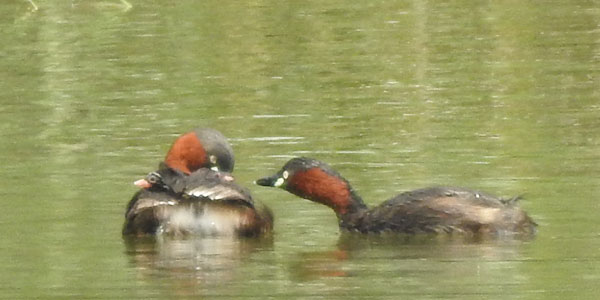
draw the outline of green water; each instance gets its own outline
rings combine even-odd
[[[224,1],[130,1],[131,9],[117,0],[34,0],[37,10],[26,0],[8,0],[0,4],[0,193],[2,206],[0,256],[0,298],[104,298],[387,299],[596,299],[600,282],[600,229],[598,223],[600,178],[600,1],[255,1],[235,3]],[[332,211],[278,190],[254,186],[251,181],[278,170],[291,156],[313,156],[333,165],[372,206],[402,191],[438,184],[472,187],[502,196],[525,195],[521,205],[540,224],[538,236],[530,241],[484,241],[476,243],[448,239],[340,236]],[[176,136],[199,125],[216,128],[229,137],[236,154],[235,178],[275,211],[275,235],[267,240],[204,239],[143,241],[129,244],[120,237],[125,205],[136,189],[131,183],[155,168]]]

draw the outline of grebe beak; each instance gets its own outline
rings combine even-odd
[[[255,184],[262,186],[280,187],[284,182],[285,180],[282,178],[277,174],[272,176],[259,179],[255,181]]]

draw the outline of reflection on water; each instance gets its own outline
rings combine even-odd
[[[523,256],[520,248],[529,240],[507,239],[478,239],[457,235],[453,236],[439,235],[400,235],[396,234],[378,235],[368,235],[348,233],[341,233],[335,250],[323,251],[300,251],[290,265],[289,270],[295,280],[318,280],[324,277],[344,277],[363,276],[368,264],[378,265],[382,261],[387,261],[394,264],[395,269],[390,271],[402,276],[413,273],[426,274],[428,269],[440,263],[456,263],[456,268],[444,269],[447,274],[428,274],[429,280],[434,280],[438,277],[452,276],[458,273],[473,277],[479,276],[482,264],[491,265],[495,263],[503,264],[504,268],[515,269],[521,262],[530,259]],[[386,271],[379,266],[373,271],[377,273]],[[360,267],[356,269],[355,262],[360,262]],[[508,284],[508,280],[503,283]]]
[[[318,280],[324,277],[340,277],[351,276],[346,267],[345,261],[348,259],[348,251],[342,250],[334,250],[332,251],[300,252],[296,254],[296,255],[289,264],[289,271],[294,281]]]
[[[127,253],[131,256],[132,261],[139,270],[156,270],[169,272],[174,277],[191,277],[207,283],[232,280],[236,269],[253,251],[270,249],[273,242],[271,238],[257,239],[240,239],[229,237],[201,237],[181,239],[160,236],[155,238],[126,238]]]
[[[197,286],[216,285],[222,285],[235,280],[245,280],[240,275],[239,269],[252,254],[257,251],[272,251],[273,242],[272,238],[242,239],[230,237],[201,237],[175,238],[164,236],[143,238],[125,238],[126,253],[130,258],[131,263],[139,274],[141,279],[152,282],[154,280],[167,280],[172,286],[173,292],[178,295],[193,294],[197,293]]]

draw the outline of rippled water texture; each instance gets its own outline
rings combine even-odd
[[[600,229],[598,225],[600,182],[600,1],[591,1],[297,1],[157,1],[121,0],[4,0],[0,6],[0,157],[1,167],[0,193],[3,205],[0,286],[4,298],[187,298],[352,299],[596,299],[600,278]],[[331,163],[372,206],[402,191],[433,185],[461,185],[506,197],[524,195],[521,205],[540,225],[536,239],[471,241],[444,237],[356,236],[339,234],[334,214],[328,208],[299,199],[283,191],[256,186],[252,181],[275,171],[292,156],[310,156]],[[123,240],[120,235],[125,205],[136,190],[131,183],[155,168],[176,136],[199,125],[216,128],[229,137],[236,154],[235,177],[276,214],[275,236],[264,240],[194,239]]]

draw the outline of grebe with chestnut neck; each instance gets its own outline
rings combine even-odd
[[[135,185],[141,188],[128,203],[122,232],[124,236],[142,236],[160,234],[180,236],[188,235],[233,236],[259,236],[271,232],[273,224],[273,216],[269,208],[252,198],[248,190],[236,184],[233,177],[230,173],[234,166],[234,158],[232,149],[227,140],[220,132],[209,128],[200,128],[182,135],[176,139],[157,171],[149,173],[146,178],[136,181]]]
[[[311,158],[299,157],[290,160],[274,175],[256,180],[256,184],[263,186],[279,187],[295,195],[330,207],[337,215],[339,227],[344,230],[363,233],[374,233],[391,232],[412,234],[425,233],[449,233],[497,235],[531,235],[535,233],[537,225],[525,212],[516,206],[518,198],[502,199],[485,193],[457,187],[430,187],[402,193],[373,208],[369,209],[347,180],[325,163]]]

